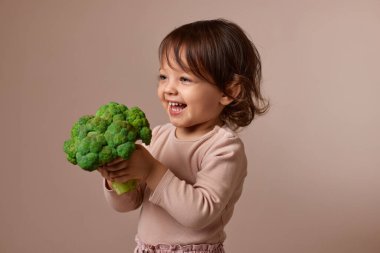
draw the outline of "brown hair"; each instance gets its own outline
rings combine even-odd
[[[164,59],[170,65],[169,55],[172,51],[174,54],[176,63],[183,69],[191,72],[198,77],[217,86],[223,92],[230,97],[229,88],[233,85],[240,84],[240,92],[229,105],[225,107],[220,116],[221,120],[234,129],[246,126],[250,124],[256,115],[260,115],[266,112],[269,107],[269,102],[262,97],[260,89],[262,77],[260,56],[255,46],[240,27],[236,24],[224,19],[218,19],[214,20],[204,20],[186,24],[175,29],[164,38],[159,47],[159,57],[161,64]],[[182,49],[186,60],[186,65],[181,58]]]

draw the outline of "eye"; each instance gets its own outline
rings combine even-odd
[[[189,78],[185,77],[180,77],[180,81],[185,83],[189,83],[192,82]]]
[[[160,74],[158,79],[161,80],[165,80],[168,78],[164,75]]]

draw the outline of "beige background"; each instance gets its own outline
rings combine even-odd
[[[368,1],[210,1],[98,1],[28,1],[0,0],[0,100],[1,120],[0,253],[33,252],[45,253],[84,252],[100,253],[109,252],[132,252],[138,212],[123,214],[114,212],[103,199],[100,174],[85,172],[67,162],[61,147],[67,137],[72,124],[82,114],[93,114],[99,105],[111,101],[140,106],[147,114],[153,126],[167,121],[155,94],[158,64],[157,47],[162,38],[175,27],[194,20],[223,17],[235,21],[245,29],[259,49],[263,60],[264,94],[272,100],[272,110],[241,133],[249,158],[249,173],[241,200],[227,229],[228,235],[226,246],[228,252],[258,253],[380,253],[380,72],[380,1]]]

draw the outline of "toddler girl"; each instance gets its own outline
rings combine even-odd
[[[118,159],[98,169],[104,178],[104,190],[107,201],[116,211],[127,212],[141,207],[136,239],[137,245],[135,252],[195,252],[224,252],[223,243],[226,238],[224,228],[233,215],[234,206],[241,195],[244,181],[247,174],[247,161],[243,143],[235,132],[239,128],[249,125],[255,116],[265,113],[269,105],[260,93],[261,73],[260,57],[255,47],[239,26],[227,20],[218,19],[194,22],[182,26],[174,30],[165,37],[159,47],[160,70],[157,93],[164,109],[168,115],[170,123],[153,128],[151,144],[147,147],[139,145],[129,160]],[[137,190],[118,196],[110,187],[112,181],[125,182],[132,179],[139,179]]]

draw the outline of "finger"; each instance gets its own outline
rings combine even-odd
[[[120,157],[117,158],[110,162],[105,165],[107,166],[111,166],[119,163],[123,161],[124,161],[124,159]]]
[[[102,177],[108,180],[112,180],[112,179],[108,171],[104,169],[97,169],[99,173],[100,173]]]
[[[126,162],[125,159],[123,163],[119,163],[111,166],[107,166],[106,169],[108,172],[112,172],[126,169],[128,166],[128,162]]]
[[[106,170],[106,168],[103,164],[103,166],[99,166],[97,169],[97,171],[101,172]]]
[[[127,175],[129,174],[129,171],[125,168],[123,169],[122,169],[115,171],[109,171],[109,176],[112,178],[114,178]]]
[[[98,168],[97,171],[104,177],[106,174],[107,173],[105,169],[101,168]]]
[[[136,151],[137,150],[144,150],[145,148],[143,145],[139,144],[135,144]]]
[[[110,177],[113,178],[125,175],[129,173],[128,167],[127,164],[123,163],[124,164],[120,164],[117,166],[113,167],[109,170],[108,171]]]

